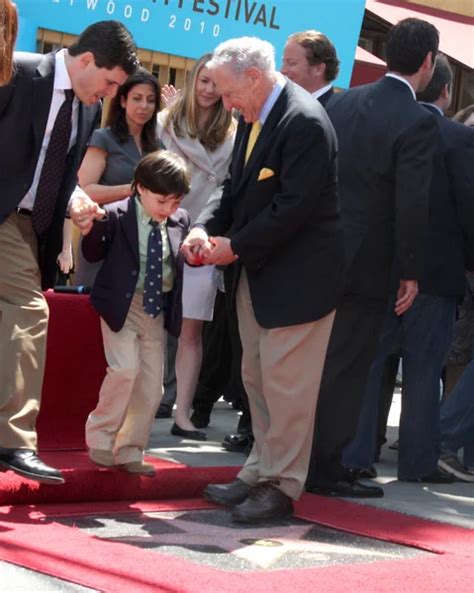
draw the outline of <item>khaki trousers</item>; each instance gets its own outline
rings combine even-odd
[[[334,311],[316,322],[274,329],[263,329],[256,321],[251,301],[246,275],[243,271],[237,291],[237,310],[243,350],[242,367],[242,379],[248,395],[255,441],[251,452],[238,477],[245,482],[251,485],[264,481],[274,481],[283,492],[296,501],[299,497],[305,485],[311,451],[315,414],[322,372],[329,338],[335,315]]]
[[[89,448],[112,451],[117,465],[143,460],[143,452],[147,444],[156,412],[160,402],[162,393],[165,338],[162,312],[155,319],[146,314],[143,308],[143,296],[135,293],[123,328],[118,332],[113,332],[101,318],[101,325],[105,355],[108,365],[106,375],[100,390],[98,405],[90,415],[86,423],[86,443]]]
[[[37,259],[37,240],[31,224],[31,218],[14,212],[0,227],[0,447],[37,449],[36,420],[39,412],[44,370],[49,309],[41,290],[41,282]]]

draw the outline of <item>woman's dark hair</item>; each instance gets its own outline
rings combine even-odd
[[[151,86],[154,92],[155,98],[155,109],[150,119],[144,124],[141,135],[143,153],[155,151],[160,147],[160,143],[157,138],[156,127],[157,121],[156,116],[159,109],[160,97],[160,86],[158,81],[155,76],[143,68],[139,68],[139,70],[128,78],[123,85],[118,88],[117,93],[111,102],[106,123],[111,130],[121,143],[127,142],[130,134],[126,118],[125,109],[121,103],[122,98],[126,99],[130,91],[136,86],[140,84],[145,84]]]
[[[136,167],[132,184],[132,191],[137,194],[137,185],[139,184],[150,191],[156,194],[181,196],[188,193],[190,189],[190,178],[188,166],[183,158],[173,152],[165,150],[159,150],[142,157]]]
[[[122,68],[126,74],[131,75],[137,70],[139,63],[136,53],[137,49],[133,39],[130,33],[122,23],[118,21],[111,20],[107,21],[101,21],[94,23],[85,29],[80,35],[76,42],[69,47],[68,52],[71,56],[76,56],[90,51],[94,55],[95,65],[99,68],[105,68],[110,70],[116,67]]]

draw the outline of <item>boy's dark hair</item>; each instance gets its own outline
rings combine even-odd
[[[418,71],[429,52],[432,52],[433,62],[436,57],[439,44],[439,34],[436,28],[431,24],[426,21],[415,18],[408,18],[401,21],[392,27],[388,34],[386,42],[386,59],[388,70],[394,72],[406,75],[410,75],[414,74]]]
[[[312,30],[302,32],[298,32],[289,36],[288,40],[294,41],[304,48],[308,62],[312,66],[324,63],[326,66],[324,77],[327,82],[333,81],[338,75],[340,62],[338,59],[335,47],[326,35],[318,31]]]
[[[434,72],[429,84],[425,89],[417,94],[417,100],[429,103],[433,103],[438,100],[442,92],[447,84],[450,89],[453,77],[453,73],[448,60],[443,54],[438,54],[436,59]]]
[[[142,158],[136,166],[132,188],[133,193],[137,193],[137,186],[139,184],[153,193],[168,195],[170,194],[179,195],[187,194],[190,189],[190,177],[188,167],[183,158],[173,152],[165,150],[159,150],[148,154]]]
[[[145,69],[140,67],[135,74],[128,77],[124,84],[119,87],[115,96],[111,101],[107,118],[106,124],[117,137],[120,143],[126,143],[130,136],[130,132],[126,118],[125,109],[121,103],[122,98],[126,99],[129,93],[136,85],[143,84],[150,85],[153,89],[155,97],[155,109],[153,115],[144,125],[141,133],[141,137],[143,152],[147,153],[158,149],[160,145],[156,131],[157,121],[156,116],[159,109],[161,91],[159,82],[156,77]]]
[[[96,22],[85,29],[74,44],[69,47],[68,51],[71,56],[76,56],[89,51],[93,53],[97,68],[105,68],[110,70],[117,66],[120,67],[129,75],[134,73],[138,67],[139,63],[136,53],[137,49],[133,39],[130,33],[123,24],[118,21],[111,20]]]

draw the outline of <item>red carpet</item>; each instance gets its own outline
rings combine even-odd
[[[37,423],[40,450],[55,449],[81,449],[85,448],[84,427],[88,414],[95,407],[106,366],[103,350],[99,318],[90,304],[88,296],[82,295],[58,294],[48,290],[45,294],[50,308],[50,319],[48,333],[46,365],[42,394],[41,410]]]
[[[102,468],[89,461],[87,453],[74,451],[64,452],[46,452],[42,456],[44,461],[63,471],[66,483],[62,485],[53,485],[40,484],[20,477],[12,472],[0,473],[0,506],[9,505],[31,505],[45,503],[65,503],[128,500],[168,499],[185,497],[187,498],[199,496],[206,485],[213,482],[226,482],[232,480],[238,471],[237,467],[220,467],[194,468],[150,457],[146,459],[155,465],[158,474],[154,478],[132,475],[116,469]]]
[[[472,551],[472,532],[458,527],[426,521],[389,512],[306,494],[298,505],[297,515],[306,519],[331,525],[341,529],[390,539],[394,526],[401,525],[396,540],[403,539],[402,529],[408,532],[406,543],[417,543],[426,549],[437,549],[438,553],[407,559],[289,570],[238,572],[221,571],[178,558],[126,544],[102,540],[92,537],[77,529],[54,523],[54,517],[79,514],[100,514],[138,511],[189,509],[204,508],[209,505],[202,501],[185,500],[154,503],[104,503],[73,506],[44,505],[33,509],[3,507],[0,511],[0,558],[86,586],[105,591],[117,592],[216,593],[246,592],[253,593],[306,593],[309,587],[319,592],[350,593],[444,593],[449,590],[458,593],[471,593],[474,565]]]

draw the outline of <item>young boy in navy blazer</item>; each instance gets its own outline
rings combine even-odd
[[[104,260],[91,291],[91,302],[100,315],[105,354],[108,365],[96,409],[91,412],[86,424],[86,439],[90,459],[99,465],[116,466],[131,473],[154,475],[154,465],[143,462],[143,452],[147,443],[162,390],[165,330],[178,337],[180,332],[182,317],[181,297],[182,289],[183,259],[179,247],[189,228],[189,217],[186,211],[179,208],[181,199],[190,189],[189,175],[185,161],[169,151],[156,151],[140,159],[135,172],[132,197],[106,206],[93,213],[86,205],[81,214],[80,207],[76,207],[74,220],[80,219],[82,233],[86,232],[82,244],[83,255],[90,262]]]

